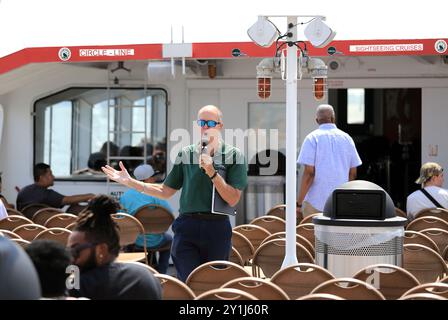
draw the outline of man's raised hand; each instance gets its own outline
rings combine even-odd
[[[101,168],[104,173],[108,176],[108,178],[121,184],[128,186],[129,182],[130,182],[131,178],[128,172],[121,161],[120,160],[119,164],[121,171],[116,170],[108,165],[105,166]]]

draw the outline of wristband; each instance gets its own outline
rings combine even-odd
[[[142,183],[142,190],[139,192],[143,194],[145,193],[145,183],[144,182],[140,182]]]
[[[215,172],[210,178],[212,180],[216,177],[218,172],[217,171],[216,169]]]

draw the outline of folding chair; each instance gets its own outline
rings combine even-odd
[[[162,300],[194,300],[196,296],[194,293],[186,284],[174,277],[164,274],[157,273],[155,276],[160,282],[162,287]]]
[[[124,247],[130,244],[134,244],[139,234],[144,236],[145,231],[141,223],[134,217],[128,214],[124,213],[117,213],[111,215],[112,219],[116,222],[119,228],[120,242],[120,246]],[[147,256],[146,241],[143,241],[144,247],[144,252],[137,252],[125,253],[123,252],[118,255],[117,261],[121,262],[130,261],[145,261],[148,265]]]
[[[253,295],[260,300],[289,300],[288,296],[280,287],[273,283],[269,281],[262,279],[254,277],[244,277],[240,278],[237,278],[229,281],[220,287],[223,288],[233,288],[241,290]]]
[[[186,281],[187,286],[197,295],[209,290],[218,288],[232,279],[250,276],[250,275],[243,267],[228,261],[219,260],[215,261],[210,261],[199,266],[191,272]]]
[[[312,290],[311,294],[319,293],[323,293],[332,294],[348,300],[385,300],[385,297],[373,286],[369,284],[359,280],[351,278],[339,278],[326,281]]]

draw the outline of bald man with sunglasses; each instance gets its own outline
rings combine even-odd
[[[185,282],[189,274],[197,267],[206,262],[216,260],[228,260],[231,247],[232,228],[228,216],[212,213],[212,192],[214,187],[221,197],[228,205],[235,207],[239,201],[242,193],[247,184],[247,164],[243,154],[239,149],[225,143],[221,138],[221,132],[223,128],[223,115],[219,108],[210,104],[199,109],[197,123],[202,141],[183,148],[178,154],[173,167],[163,184],[156,184],[144,183],[131,178],[124,166],[120,162],[121,171],[116,170],[109,166],[103,167],[103,171],[107,174],[110,179],[149,195],[164,199],[170,198],[178,190],[182,189],[181,193],[179,215],[172,225],[174,236],[172,244],[171,254],[179,279]],[[225,172],[225,177],[218,172]]]

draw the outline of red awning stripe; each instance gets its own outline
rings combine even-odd
[[[107,61],[136,60],[162,60],[162,44],[143,44],[139,45],[84,46],[27,48],[4,57],[0,58],[0,74],[19,68],[30,63],[59,62],[84,62]],[[448,39],[408,39],[404,40],[347,40],[333,41],[329,46],[319,49],[307,44],[309,55],[314,56],[379,56],[422,55],[441,55],[448,54],[447,45]],[[268,48],[262,48],[251,42],[235,42],[233,43],[192,43],[193,58],[198,59],[254,58],[272,57],[275,52],[275,45]]]

